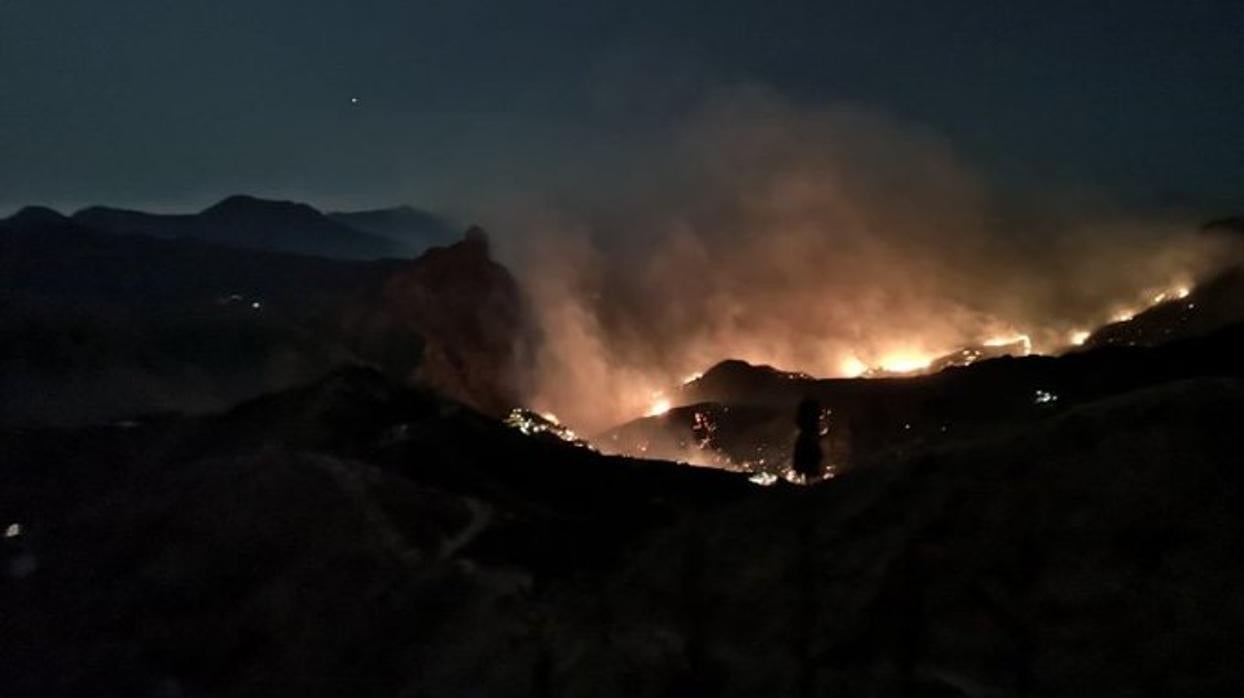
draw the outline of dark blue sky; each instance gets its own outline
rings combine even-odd
[[[255,0],[0,0],[0,212],[35,201],[69,208],[88,203],[180,208],[198,206],[235,191],[301,198],[330,207],[405,202],[433,207],[469,208],[474,193],[533,183],[624,145],[635,134],[663,129],[710,90],[737,84],[762,84],[798,104],[860,103],[926,126],[946,137],[988,180],[1003,190],[1033,194],[1080,186],[1093,186],[1125,201],[1244,208],[1244,2],[1233,0],[1036,1],[706,2],[523,2],[516,0],[397,1]]]

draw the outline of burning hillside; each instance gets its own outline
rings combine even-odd
[[[602,451],[665,459],[771,476],[789,476],[794,443],[796,403],[811,396],[823,406],[821,432],[827,475],[870,463],[1029,428],[1034,421],[1104,398],[1155,385],[1237,372],[1238,353],[1244,352],[1244,325],[1238,321],[1214,332],[1177,335],[1173,329],[1189,323],[1170,306],[1158,306],[1132,320],[1153,330],[1163,318],[1175,320],[1158,333],[1169,341],[1155,345],[1139,342],[1120,345],[1108,339],[1095,349],[1058,356],[1006,356],[930,373],[868,379],[819,379],[738,361],[723,361],[696,380],[669,391],[674,407],[659,415],[634,419],[595,438]],[[1236,317],[1244,320],[1244,309],[1236,298]]]
[[[1043,214],[1011,215],[945,141],[910,124],[851,108],[806,110],[763,96],[732,96],[688,118],[673,137],[644,152],[646,178],[638,182],[605,165],[542,204],[498,213],[528,246],[516,261],[545,334],[529,395],[532,408],[556,413],[581,433],[594,433],[644,414],[655,415],[680,403],[665,393],[684,376],[730,358],[820,377],[892,376],[924,373],[1004,355],[1057,354],[1085,344],[1096,328],[1182,296],[1238,259],[1239,238],[1203,233],[1193,223],[1145,218],[1105,209],[1070,213],[1053,201]]]
[[[979,335],[956,345],[935,331],[925,336],[921,322],[916,322],[905,340],[893,342],[894,350],[867,349],[878,346],[861,326],[860,348],[843,348],[833,340],[833,328],[822,328],[827,334],[825,353],[845,355],[845,359],[801,363],[784,348],[757,341],[756,335],[747,335],[740,346],[722,345],[717,358],[740,358],[747,363],[784,367],[774,373],[797,385],[821,378],[842,379],[913,378],[1005,357],[1056,356],[1103,344],[1148,344],[1171,339],[1176,329],[1168,322],[1159,330],[1153,330],[1151,317],[1174,317],[1181,323],[1195,317],[1198,306],[1190,274],[1174,274],[1168,283],[1142,286],[1140,290],[1103,303],[1097,313],[1084,313],[1090,320],[1077,327],[1056,319],[1050,325],[1028,324],[1023,332],[1014,329],[1018,324],[991,321],[987,324],[1010,328],[1006,332]],[[613,402],[605,398],[586,417],[578,410],[582,401],[550,403],[590,427],[600,425],[592,419],[606,413],[619,416],[615,424],[634,417],[661,418],[685,406],[696,422],[709,418],[688,401],[687,393],[704,377],[702,371],[689,374],[676,381],[660,370],[621,366],[623,380]],[[655,445],[644,439],[629,441],[612,432],[608,442],[599,445],[607,451],[646,457],[663,457],[704,465],[752,468],[765,462],[762,456],[741,461],[705,451],[704,443],[692,448],[682,436],[669,443]],[[608,384],[617,378],[610,373],[617,368],[606,359],[614,347],[597,347],[578,356]],[[1216,290],[1213,315],[1220,321],[1198,324],[1212,328],[1227,324],[1235,315],[1222,307],[1233,303]],[[676,338],[665,355],[657,352],[658,361],[687,349]],[[1147,328],[1147,342],[1128,338],[1142,330],[1128,333],[1133,324]],[[623,334],[623,340],[639,341],[637,330]],[[579,341],[596,342],[581,326]],[[592,324],[598,320],[581,314],[577,321]],[[1210,288],[1222,287],[1221,277],[1213,277]],[[771,327],[778,337],[793,330]],[[563,365],[573,376],[582,366]],[[878,332],[890,331],[883,319],[879,321]],[[796,363],[770,360],[769,356],[785,357]],[[596,398],[602,398],[600,390],[589,393]],[[696,351],[710,351],[704,346],[696,346]],[[554,341],[565,338],[554,332]]]
[[[998,336],[935,358],[912,358],[908,364],[868,366],[828,379],[740,361],[724,361],[705,372],[686,376],[679,386],[656,392],[645,415],[600,434],[595,441],[603,452],[676,460],[689,464],[755,473],[758,484],[771,484],[781,478],[797,480],[790,469],[795,428],[791,416],[796,402],[805,396],[816,396],[827,404],[820,417],[827,476],[895,449],[922,448],[1029,419],[1115,390],[1197,374],[1206,367],[1225,367],[1218,348],[1203,356],[1204,346],[1186,343],[1164,351],[1166,358],[1155,369],[1138,366],[1153,361],[1146,356],[1116,366],[1119,357],[1083,352],[1100,347],[1148,347],[1200,337],[1244,320],[1244,272],[1236,268],[1198,287],[1179,286],[1147,294],[1130,307],[1128,318],[1115,318],[1094,331],[1077,332],[1051,354],[1070,356],[1069,362],[1055,361],[1035,347],[1029,335]],[[992,361],[1029,357],[1040,363]]]

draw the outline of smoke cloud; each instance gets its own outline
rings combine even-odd
[[[1094,328],[1159,292],[1195,282],[1225,263],[1223,244],[1180,224],[1135,220],[1100,209],[1087,215],[1000,216],[987,187],[935,132],[856,106],[802,108],[760,91],[745,89],[717,99],[682,120],[678,128],[642,139],[626,138],[627,147],[576,173],[576,182],[538,200],[527,196],[497,214],[502,227],[519,233],[508,251],[537,309],[544,337],[530,385],[530,403],[589,433],[644,414],[662,389],[729,357],[825,377],[852,375],[867,367],[907,368],[960,347],[1025,334],[1038,352],[1059,352],[1076,332]]]

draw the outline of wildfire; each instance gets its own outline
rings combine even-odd
[[[1192,293],[1192,288],[1185,284],[1174,284],[1167,288],[1149,292],[1146,301],[1141,308],[1126,308],[1116,311],[1111,317],[1111,321],[1116,323],[1129,322],[1134,319],[1136,315],[1143,311],[1158,305],[1174,300],[1184,300]]]
[[[717,430],[717,425],[710,414],[702,412],[696,412],[694,415],[694,423],[692,427],[692,432],[696,437],[697,441],[696,444],[699,449],[704,450],[711,448],[713,435]]]
[[[1006,355],[1026,356],[1051,350],[1085,346],[1094,333],[1092,329],[1081,327],[1065,332],[1063,344],[1040,327],[1031,334],[1014,330],[984,338],[974,345],[968,344],[956,349],[949,347],[942,351],[932,350],[922,337],[912,337],[897,348],[854,351],[832,357],[827,374],[844,378],[867,378],[912,376],[951,367],[968,366],[978,361]],[[1179,281],[1162,286],[1153,286],[1143,290],[1128,305],[1118,306],[1107,317],[1110,323],[1129,323],[1138,315],[1158,305],[1188,298],[1195,288],[1185,282]],[[651,392],[644,417],[658,417],[668,413],[675,404],[665,389]],[[704,433],[710,432],[703,414],[695,416],[700,449],[705,449]],[[704,377],[701,371],[684,375],[679,382],[683,387],[692,384]],[[815,380],[812,375],[796,372],[789,372],[784,375],[791,380]],[[543,418],[554,425],[559,425],[556,415],[544,414]],[[1043,404],[1057,398],[1038,395],[1038,402]]]
[[[660,416],[668,412],[672,406],[671,401],[661,393],[654,394],[654,401],[645,413],[645,417],[651,417]]]
[[[1032,342],[1029,335],[1020,333],[1014,335],[993,337],[983,342],[983,346],[988,347],[995,347],[1015,345],[1021,345],[1024,355],[1032,354]]]
[[[839,372],[843,377],[850,378],[855,378],[864,374],[870,370],[869,366],[853,355],[843,360],[839,367]]]
[[[878,364],[880,369],[888,373],[913,373],[927,369],[935,357],[910,353],[901,353],[885,357]]]
[[[581,447],[592,449],[591,445],[582,439],[572,430],[560,424],[555,415],[548,413],[539,414],[522,408],[513,408],[502,423],[519,431],[525,435],[532,436],[547,434]]]

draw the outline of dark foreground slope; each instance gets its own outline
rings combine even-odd
[[[1244,384],[1220,377],[1170,382],[1030,418],[1005,432],[883,460],[816,488],[759,488],[726,473],[605,457],[559,442],[525,437],[449,400],[396,386],[376,372],[350,368],[313,385],[254,401],[215,417],[156,421],[128,428],[5,432],[0,511],[21,533],[4,541],[0,686],[4,695],[645,696],[1052,696],[1234,695],[1244,684],[1236,653],[1244,638],[1244,540],[1241,519]]]
[[[0,668],[0,692],[9,695],[248,695],[266,692],[308,695],[447,695],[501,695],[526,684],[541,647],[544,619],[539,607],[548,584],[604,574],[628,543],[698,507],[740,498],[751,486],[725,474],[610,458],[555,440],[533,439],[433,393],[399,387],[372,369],[341,370],[314,385],[260,399],[215,417],[163,419],[130,427],[5,432],[0,512],[22,532],[3,541],[5,566],[0,603],[5,661]]]

